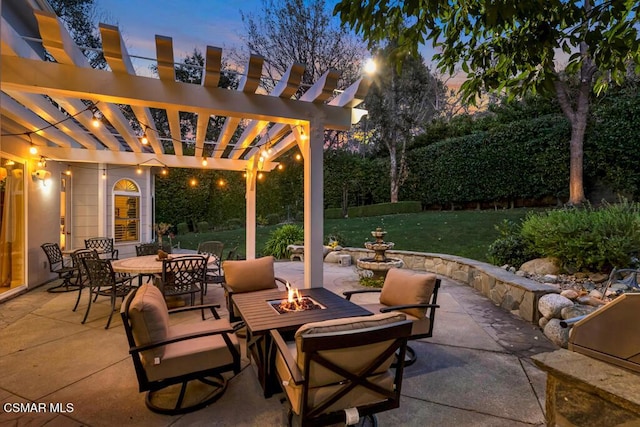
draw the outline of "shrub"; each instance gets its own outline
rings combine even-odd
[[[506,264],[518,267],[525,262],[538,256],[521,234],[521,226],[513,221],[505,220],[500,224],[495,226],[500,235],[489,247],[487,255],[490,262],[496,265],[502,265]]]
[[[271,255],[278,259],[284,258],[288,255],[287,246],[304,240],[304,229],[298,225],[292,224],[287,224],[272,231],[269,239],[266,243],[262,253],[265,255]]]
[[[333,231],[325,237],[325,244],[328,245],[336,245],[343,246],[343,247],[347,245],[346,240],[346,239],[341,233],[336,231]]]
[[[238,218],[229,218],[225,223],[225,228],[231,230],[241,228],[244,226],[244,221]]]
[[[209,223],[206,221],[200,221],[196,223],[197,229],[197,231],[200,233],[204,233],[209,231],[210,229]]]
[[[640,205],[624,201],[618,204],[606,204],[598,209],[588,206],[583,208],[555,210],[540,214],[529,214],[522,224],[522,236],[531,242],[533,248],[544,256],[556,257],[566,270],[608,271],[613,267],[628,267],[640,251]]]
[[[259,226],[264,226],[268,225],[266,218],[261,215],[258,215],[257,219],[256,217],[256,224]]]
[[[277,214],[273,213],[272,214],[268,214],[265,218],[267,225],[275,225],[279,223],[280,223],[280,216]]]
[[[177,230],[178,234],[183,235],[187,234],[189,232],[189,228],[187,223],[186,222],[182,222],[177,224]]]

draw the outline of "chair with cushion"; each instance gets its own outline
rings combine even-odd
[[[439,306],[437,302],[437,296],[441,281],[433,274],[403,269],[391,268],[387,274],[382,289],[368,289],[349,291],[343,293],[349,301],[355,294],[375,292],[380,292],[379,303],[369,304],[359,304],[371,312],[383,312],[400,311],[406,314],[408,319],[413,321],[411,340],[432,337],[436,311]],[[409,366],[415,362],[416,358],[415,352],[411,347],[407,347],[407,359],[404,365]]]
[[[301,426],[343,423],[350,425],[357,423],[361,417],[370,417],[375,425],[375,413],[399,407],[404,364],[398,363],[394,372],[391,368],[397,352],[402,362],[411,330],[411,323],[403,313],[394,312],[360,317],[346,318],[306,324],[298,329],[292,342],[286,342],[277,330],[271,331],[276,348],[275,371],[290,404],[289,426],[295,416]]]
[[[240,350],[238,342],[228,321],[220,318],[216,310],[219,305],[194,306],[168,310],[164,297],[158,288],[151,284],[145,284],[129,293],[121,306],[121,314],[139,386],[139,392],[147,392],[145,400],[147,407],[154,412],[173,415],[190,412],[203,408],[218,399],[225,392],[227,383],[222,373],[232,371],[236,374],[240,372]],[[172,325],[169,320],[169,315],[197,309],[210,309],[214,319],[192,322],[185,321]]]
[[[114,241],[112,238],[102,237],[95,237],[93,238],[85,239],[85,249],[95,249],[99,254],[102,259],[107,259],[114,260],[118,259],[118,250],[114,248]]]
[[[207,269],[204,291],[205,296],[207,292],[207,284],[222,284],[223,278],[221,267],[222,255],[224,248],[224,243],[217,241],[206,241],[199,243],[197,250],[198,254],[208,255],[215,260],[213,263],[209,263]]]
[[[224,274],[224,280],[223,285],[227,302],[227,306],[231,323],[242,320],[232,301],[233,294],[238,293],[251,292],[278,288],[278,282],[286,286],[286,281],[280,278],[275,277],[274,268],[274,257],[269,256],[251,260],[226,260],[222,262],[222,267]]]
[[[186,295],[190,295],[190,301],[191,305],[195,305],[195,294],[200,293],[200,305],[203,305],[203,294],[202,290],[206,279],[205,279],[208,257],[200,255],[195,255],[191,256],[182,256],[178,258],[162,260],[162,275],[158,285],[165,298]],[[201,315],[204,321],[204,310]]]
[[[58,243],[44,243],[41,246],[47,257],[50,271],[57,274],[59,279],[63,280],[62,284],[47,289],[48,292],[67,292],[79,289],[75,283],[71,283],[71,279],[76,275],[78,270],[76,266],[72,264],[72,259],[66,262]]]
[[[132,281],[138,276],[117,277],[112,268],[110,260],[96,259],[89,257],[84,257],[82,260],[88,276],[88,286],[90,293],[88,306],[82,324],[86,322],[91,307],[91,303],[99,296],[105,296],[110,298],[111,309],[105,329],[109,328],[113,313],[116,309],[116,301],[119,297],[123,299],[134,286]]]

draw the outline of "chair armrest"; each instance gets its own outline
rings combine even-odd
[[[352,295],[356,294],[373,293],[380,293],[382,289],[359,289],[361,290],[344,291],[343,294],[347,300],[351,300]]]
[[[111,254],[112,259],[116,260],[118,259],[119,251],[118,249],[114,249],[112,252],[112,256]]]
[[[138,353],[144,351],[163,346],[173,343],[193,339],[209,336],[227,334],[233,334],[234,332],[233,328],[229,327],[223,328],[218,328],[191,334],[186,334],[162,340],[150,343],[143,345],[131,347],[129,350],[130,354]]]
[[[381,314],[382,313],[386,313],[399,310],[415,308],[430,308],[435,309],[441,307],[437,304],[408,304],[406,305],[388,306],[380,309]]]
[[[277,286],[278,282],[284,286],[286,288],[287,281],[281,278],[277,277],[275,277],[276,284]]]
[[[280,333],[276,330],[271,330],[270,333],[276,346],[276,350],[281,354],[287,368],[295,384],[298,385],[304,382],[305,380],[303,373],[300,370],[296,362],[289,351],[287,346],[285,342]]]

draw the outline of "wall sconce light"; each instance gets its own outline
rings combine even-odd
[[[50,180],[51,178],[51,172],[48,171],[43,169],[40,169],[33,172],[32,175],[33,180],[37,182],[37,181],[41,181],[45,187]]]

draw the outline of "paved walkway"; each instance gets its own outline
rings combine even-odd
[[[144,406],[144,395],[138,392],[136,379],[119,315],[115,315],[109,330],[104,329],[109,310],[108,300],[104,299],[93,305],[87,324],[80,324],[87,304],[84,298],[76,312],[71,312],[77,293],[51,294],[46,292],[47,285],[0,304],[0,425],[59,426],[285,426],[285,408],[281,394],[268,399],[263,399],[253,367],[244,356],[242,372],[230,380],[226,393],[218,402],[197,412],[180,416],[165,416],[152,413]],[[544,396],[546,376],[531,363],[530,355],[557,349],[537,328],[500,309],[468,286],[444,278],[439,300],[441,306],[436,317],[434,337],[411,343],[418,356],[417,362],[405,370],[400,408],[377,415],[380,426],[519,426],[544,424]],[[324,286],[337,293],[359,287],[355,270],[325,263]],[[72,404],[72,410],[65,413],[11,413],[6,411],[5,403],[36,402]],[[277,262],[275,274],[301,286],[304,267],[301,262]],[[206,300],[224,305],[222,290],[216,287],[207,292]]]

